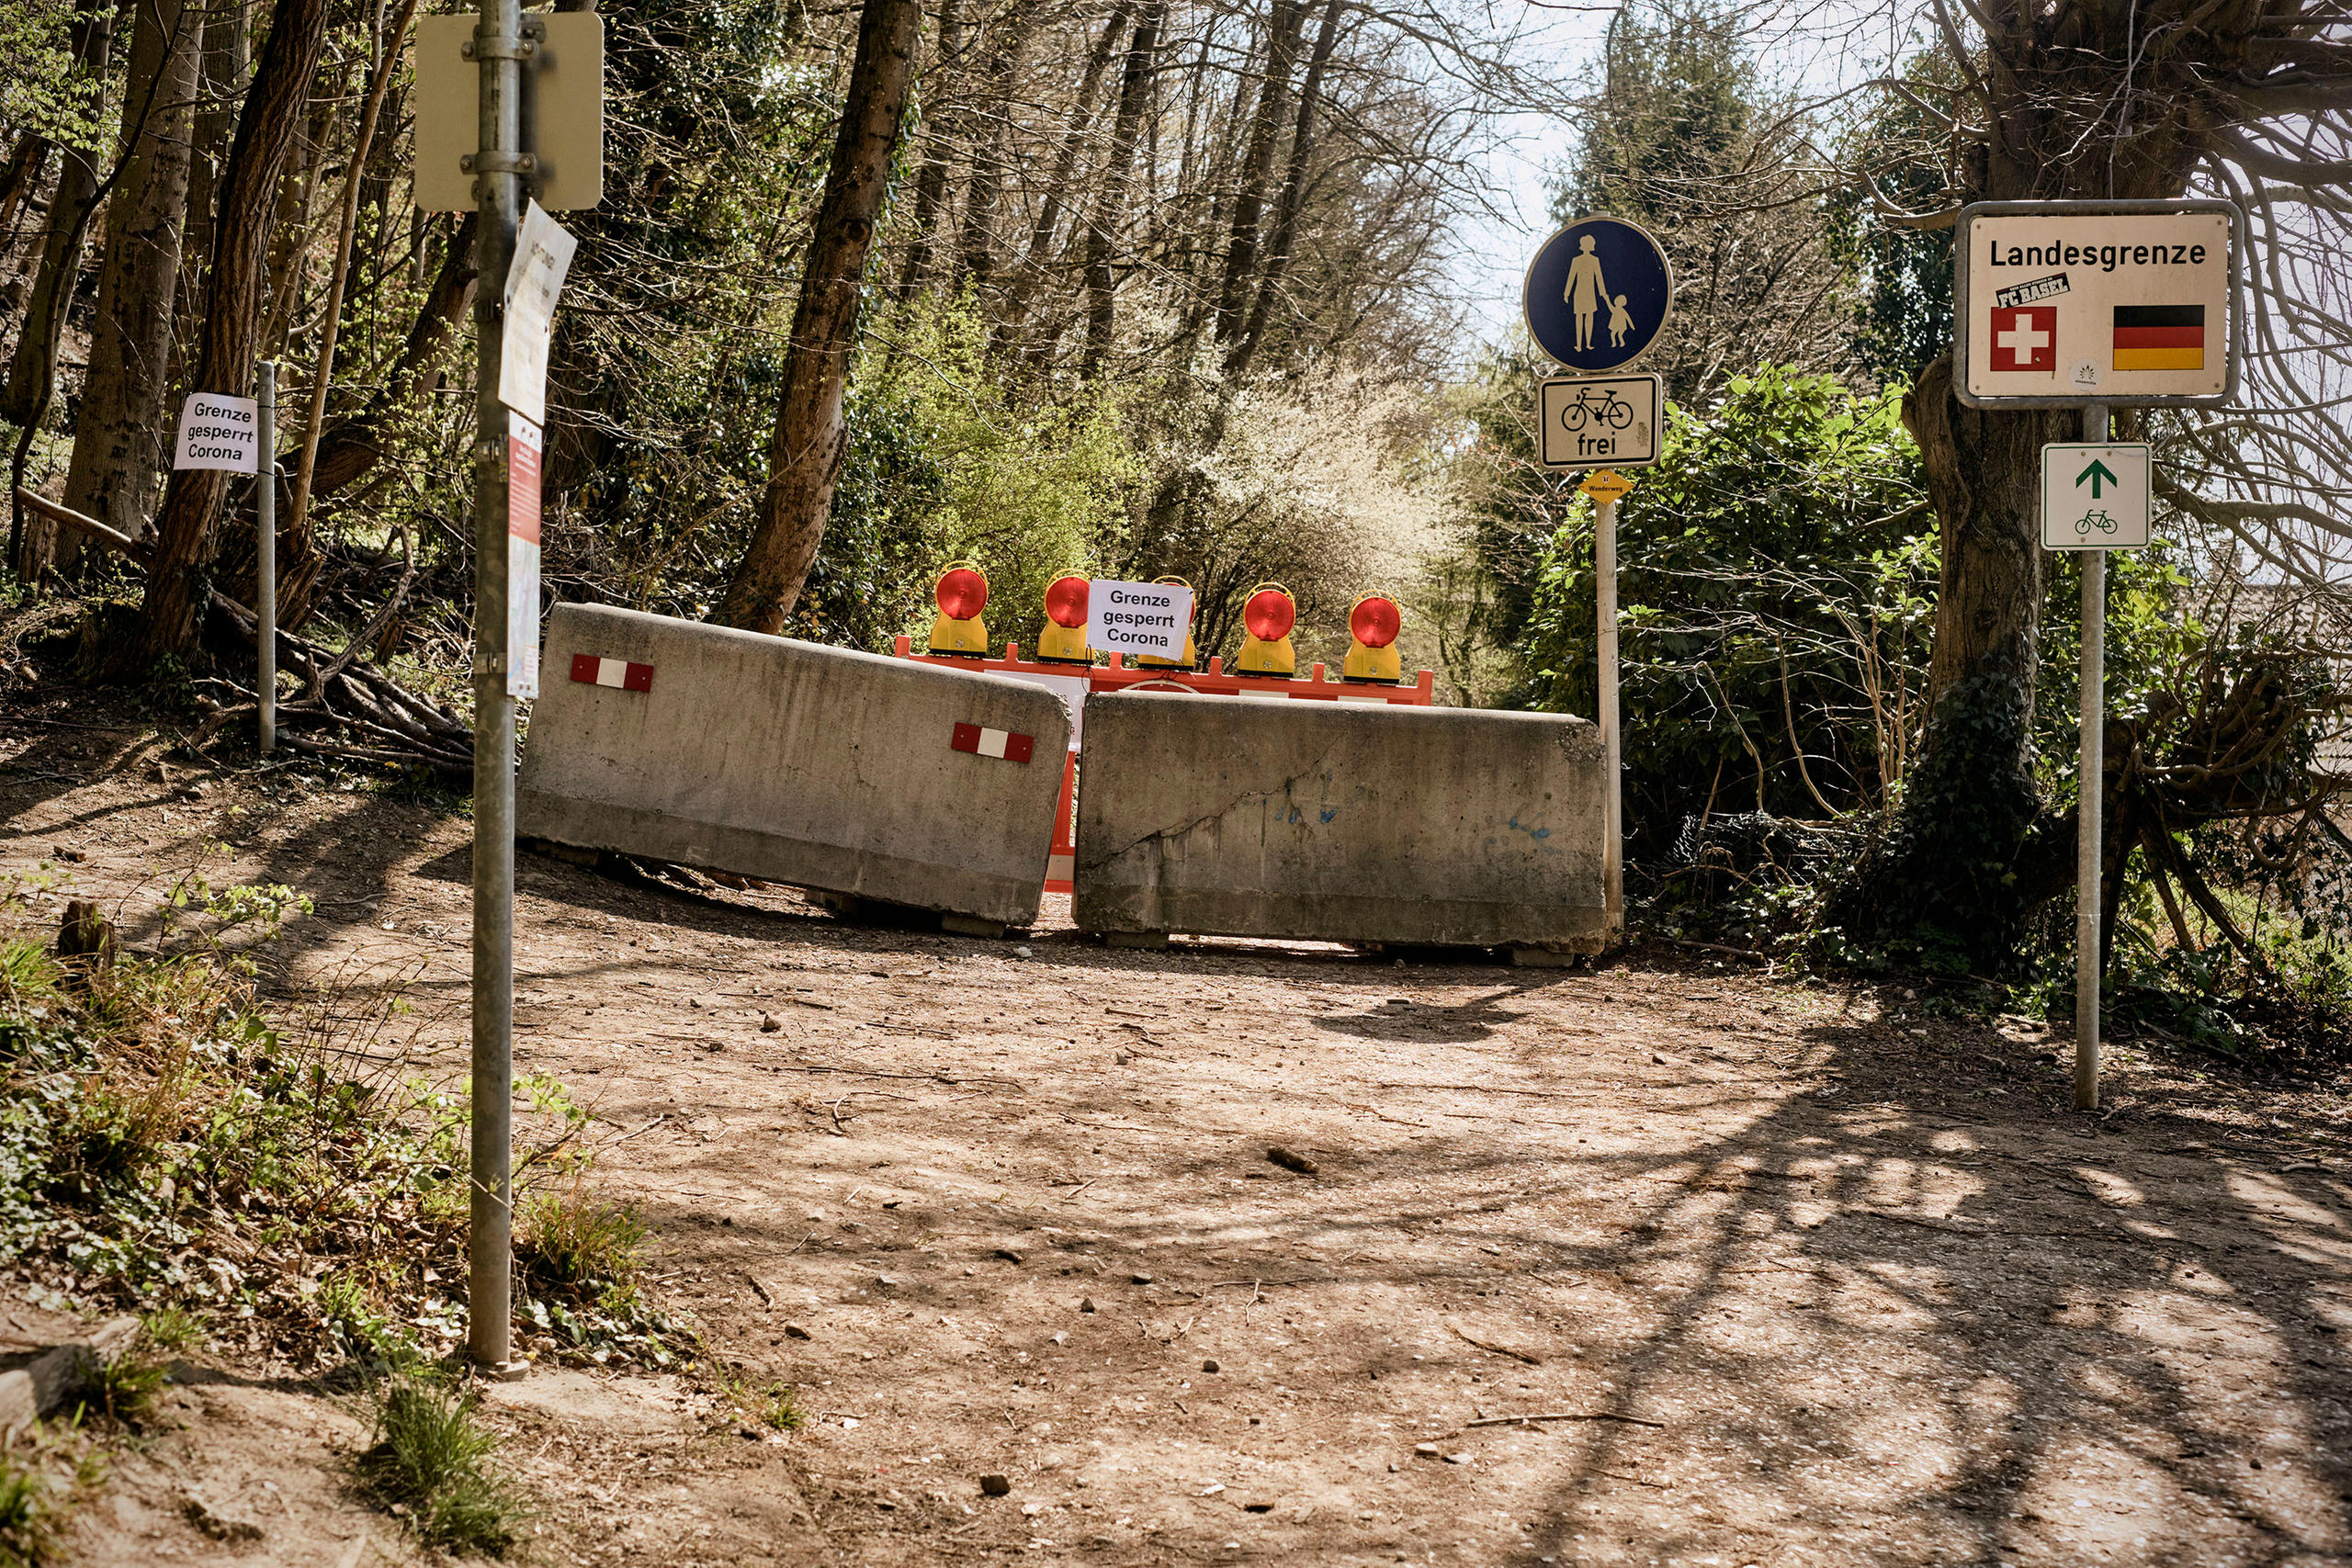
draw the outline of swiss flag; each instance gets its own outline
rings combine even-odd
[[[1996,371],[2055,373],[2057,366],[2056,331],[2057,307],[2056,306],[1995,307],[1992,311],[1992,368]]]

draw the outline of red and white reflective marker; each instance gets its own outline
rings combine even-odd
[[[1032,758],[1035,739],[1031,736],[965,723],[954,725],[951,745],[953,750],[992,758],[1027,763]]]
[[[571,679],[573,682],[593,684],[649,694],[655,668],[651,665],[577,653],[571,660]]]

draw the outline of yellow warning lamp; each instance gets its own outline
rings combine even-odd
[[[1090,593],[1090,580],[1082,574],[1069,572],[1057,577],[1046,589],[1044,601],[1047,618],[1039,635],[1035,653],[1039,660],[1055,662],[1091,663],[1093,657],[1086,637]]]
[[[1281,583],[1268,581],[1255,587],[1244,605],[1245,637],[1237,662],[1239,672],[1292,678],[1295,672],[1295,653],[1289,637],[1297,615],[1294,598]]]
[[[989,637],[981,614],[989,598],[989,583],[983,572],[971,561],[952,561],[935,584],[934,598],[940,612],[929,637],[929,653],[984,658],[989,650]]]
[[[1173,668],[1197,668],[1198,656],[1192,630],[1192,618],[1196,617],[1197,603],[1196,597],[1193,603],[1193,617],[1188,617],[1183,650],[1181,660],[1170,660],[1150,656],[1137,656],[1137,665]],[[1192,587],[1189,581],[1178,576],[1163,576],[1152,580],[1156,584]]]
[[[1348,620],[1352,641],[1341,669],[1343,680],[1396,682],[1402,679],[1400,654],[1394,644],[1401,629],[1401,610],[1392,599],[1380,594],[1364,594],[1354,603]]]

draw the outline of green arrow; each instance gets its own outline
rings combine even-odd
[[[2101,496],[2101,479],[2109,484],[2120,483],[2118,476],[2095,457],[2093,462],[2078,475],[2074,482],[2078,487],[2087,479],[2091,484],[2094,500]]]

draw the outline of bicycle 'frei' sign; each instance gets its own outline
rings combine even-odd
[[[2086,550],[2143,547],[2149,542],[2151,505],[2151,447],[2144,444],[2051,444],[2042,448],[2041,502],[2043,547],[2052,550]]]
[[[1572,371],[1589,375],[1616,371],[1635,362],[1656,342],[1671,310],[1672,276],[1664,251],[1640,225],[1615,218],[1593,217],[1574,221],[1547,240],[1529,264],[1522,303],[1530,332],[1546,355]]]
[[[1633,468],[1651,465],[1657,461],[1663,398],[1660,378],[1654,374],[1611,378],[1551,378],[1539,387],[1540,461],[1546,467],[1566,468]]]

